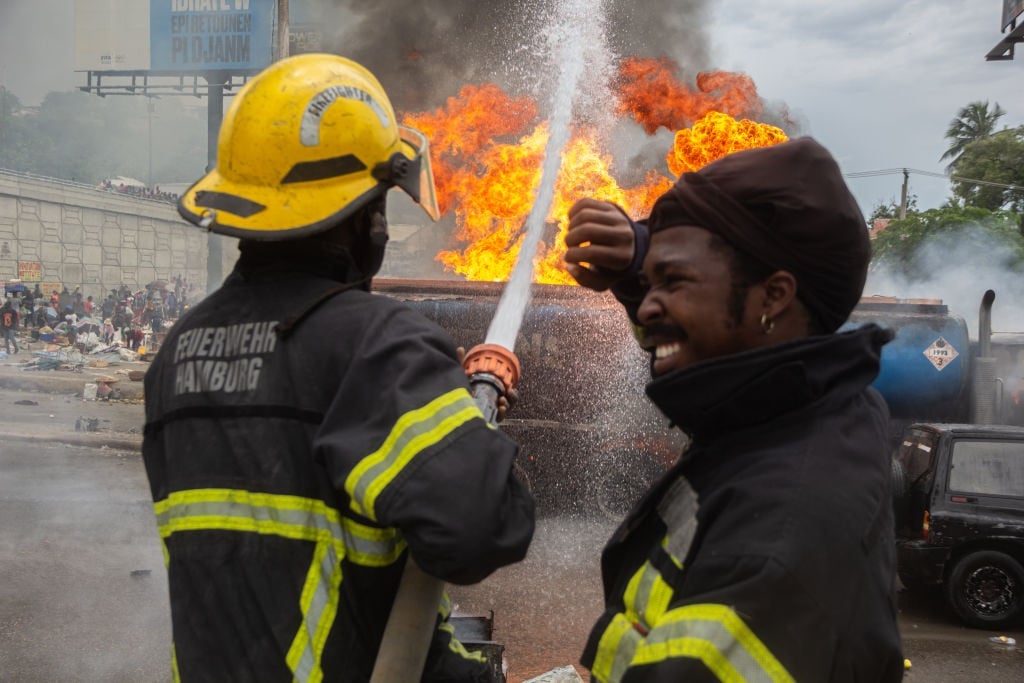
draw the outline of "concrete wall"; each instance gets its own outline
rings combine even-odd
[[[87,185],[0,171],[0,281],[18,277],[18,261],[41,262],[43,282],[60,282],[71,291],[80,286],[84,295],[97,298],[124,283],[136,291],[155,279],[169,279],[179,274],[195,287],[189,298],[194,302],[206,294],[208,234],[180,218],[173,204],[142,199],[118,193],[101,191]],[[223,263],[222,273],[225,277],[237,257],[237,240],[213,236],[222,242]]]

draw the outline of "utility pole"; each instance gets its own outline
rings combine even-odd
[[[903,171],[904,180],[902,185],[901,200],[899,219],[901,220],[906,219],[908,198],[908,192],[909,172],[905,167]]]
[[[152,120],[155,106],[151,97],[146,97],[147,111],[147,126],[148,148],[148,164],[147,179],[146,183],[148,188],[154,188],[152,166],[153,152]]]

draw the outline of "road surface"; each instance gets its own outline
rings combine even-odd
[[[170,633],[164,569],[141,458],[130,446],[141,437],[142,404],[85,402],[71,392],[55,394],[0,389],[0,586],[0,679],[15,682],[58,681],[167,682]],[[575,664],[590,626],[601,610],[597,557],[614,524],[603,518],[545,514],[543,510],[528,558],[523,563],[501,570],[478,586],[449,588],[454,602],[464,614],[495,613],[495,639],[505,645],[512,683],[517,683],[561,665]],[[997,634],[960,627],[937,596],[900,593],[900,622],[907,657],[914,663],[905,680],[937,683],[1018,682],[1024,679],[1024,647],[993,645],[988,638]],[[1024,629],[1001,632],[1024,646]]]

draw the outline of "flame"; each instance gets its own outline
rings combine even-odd
[[[538,106],[532,99],[511,97],[494,84],[465,86],[440,109],[404,116],[403,122],[422,131],[429,138],[440,209],[454,218],[453,247],[439,252],[436,258],[449,270],[470,280],[503,281],[509,279],[525,235],[525,223],[537,194],[543,156],[549,136],[548,123],[538,120]],[[762,105],[751,79],[743,74],[712,72],[697,75],[695,90],[679,80],[679,68],[671,60],[630,58],[622,63],[616,83],[619,115],[631,117],[652,135],[660,126],[676,132],[675,143],[667,155],[668,169],[675,175],[698,168],[733,151],[782,142],[787,138],[781,129],[751,120],[762,115]],[[674,179],[652,169],[637,186],[623,187],[615,180],[612,159],[598,129],[578,126],[564,149],[544,238],[534,261],[534,281],[549,284],[576,284],[562,265],[568,209],[581,197],[594,197],[619,204],[635,219],[647,215],[656,199],[672,185]]]
[[[655,59],[634,57],[625,59],[620,66],[617,82],[618,98],[617,113],[633,117],[651,135],[661,126],[673,132],[684,128],[712,111],[722,112],[733,117],[759,118],[763,113],[763,105],[758,95],[752,79],[744,74],[727,72],[705,72],[697,75],[695,89],[688,86],[680,80],[680,67],[668,58]]]
[[[752,148],[770,146],[788,140],[788,136],[779,128],[747,119],[737,120],[721,112],[713,111],[708,113],[690,128],[676,131],[673,147],[666,157],[669,169],[677,177],[686,172],[698,170],[709,163],[731,153]]]
[[[426,135],[430,143],[431,158],[441,213],[447,213],[458,195],[454,187],[459,176],[476,172],[481,163],[475,159],[484,149],[493,145],[495,140],[523,132],[537,115],[536,103],[528,98],[511,98],[494,84],[462,87],[457,97],[448,98],[446,105],[432,112],[407,115],[403,120],[406,125],[412,126]]]

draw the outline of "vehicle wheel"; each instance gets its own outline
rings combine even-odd
[[[601,449],[602,455],[595,463],[590,473],[590,493],[602,515],[611,521],[621,521],[665,470],[663,460],[656,457],[658,448],[641,442],[627,443],[616,442]]]
[[[599,473],[594,479],[593,494],[600,512],[608,519],[614,521],[621,521],[640,498],[653,480],[649,477],[633,469],[619,470],[609,468]]]
[[[892,498],[897,499],[902,498],[905,494],[907,490],[906,474],[902,465],[897,459],[891,458],[891,476]]]
[[[1024,615],[1024,568],[1016,559],[1000,551],[986,550],[965,555],[957,561],[946,583],[946,597],[953,611],[968,625],[979,628],[1000,629],[1013,624]]]

